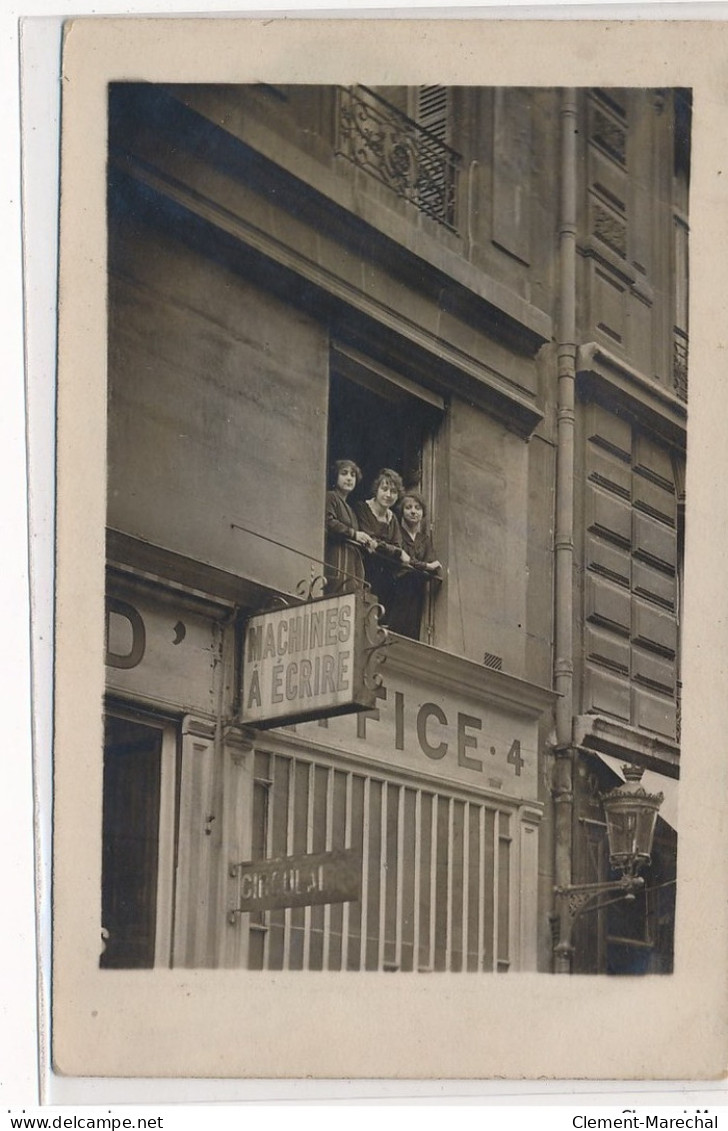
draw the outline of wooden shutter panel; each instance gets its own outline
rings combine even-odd
[[[437,136],[443,143],[448,141],[448,88],[437,85],[429,86],[419,86],[418,94],[417,117],[419,124]]]

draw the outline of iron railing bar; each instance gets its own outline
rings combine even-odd
[[[440,139],[432,130],[416,121],[370,88],[358,83],[355,87],[340,87],[353,98],[357,98],[356,91],[364,91],[390,113],[398,117],[405,123],[412,126],[416,132],[424,134],[434,142],[438,147],[446,150],[459,165],[462,159],[460,154],[445,142]],[[359,101],[365,102],[360,97]]]

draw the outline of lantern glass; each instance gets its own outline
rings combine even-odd
[[[602,801],[606,817],[611,865],[627,874],[634,874],[640,867],[649,865],[658,811],[663,799],[663,794],[648,794],[639,783],[642,776],[640,767],[624,766],[623,771],[627,779],[624,784],[602,797]]]

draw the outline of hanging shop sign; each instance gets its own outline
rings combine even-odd
[[[277,726],[370,709],[374,706],[382,678],[378,670],[383,660],[387,635],[378,622],[378,605],[367,592],[352,593],[258,614],[247,620],[244,639],[241,716],[244,723],[262,727]]]
[[[232,913],[249,912],[359,900],[361,891],[362,861],[361,853],[353,849],[341,849],[322,853],[291,856],[241,863],[231,866],[231,878],[235,879],[237,886],[236,898]]]

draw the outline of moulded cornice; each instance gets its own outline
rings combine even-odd
[[[228,143],[248,147],[296,183],[314,191],[319,209],[354,214],[371,229],[371,239],[386,239],[389,259],[398,253],[416,257],[418,275],[429,270],[436,271],[462,291],[462,296],[480,304],[482,320],[485,306],[492,311],[501,326],[508,321],[531,341],[534,353],[552,335],[552,321],[550,316],[489,275],[473,267],[457,251],[446,247],[415,224],[404,224],[396,214],[378,204],[376,192],[370,197],[360,191],[357,176],[338,176],[322,161],[268,128],[252,115],[241,118],[234,132],[229,132],[205,114],[188,90],[169,85],[167,91],[189,114],[205,119],[221,138],[227,135]]]
[[[387,350],[391,356],[400,347],[421,365],[434,365],[445,385],[456,388],[474,402],[486,405],[519,435],[528,439],[544,417],[534,398],[507,381],[506,377],[474,358],[468,353],[407,317],[403,313],[349,282],[281,240],[179,182],[136,160],[111,162],[122,173],[186,212],[191,221],[202,221],[223,239],[232,239],[239,248],[263,258],[268,265],[275,264],[283,274],[296,279],[298,293],[302,294],[301,281],[317,296],[318,311],[345,312],[348,320],[363,319],[375,328],[379,341],[392,341]],[[504,326],[507,320],[501,311],[492,324]],[[482,329],[486,334],[491,328],[483,313]],[[533,349],[540,348],[544,339],[539,337]],[[269,269],[268,282],[273,282]]]
[[[188,735],[204,739],[210,741],[214,739],[216,734],[217,724],[215,719],[207,718],[197,714],[188,714],[183,717],[182,724],[182,736]]]
[[[438,687],[455,695],[471,695],[480,700],[492,702],[531,719],[539,718],[560,697],[557,692],[490,668],[465,658],[429,645],[392,634],[383,672],[385,683],[388,669],[430,684],[436,682]]]
[[[618,407],[622,413],[678,448],[686,448],[687,405],[669,389],[631,367],[595,341],[578,347],[577,358],[578,389],[583,400],[593,399],[605,404],[612,412]]]
[[[111,560],[107,562],[107,592],[112,595],[126,595],[130,593],[153,594],[156,601],[170,603],[179,608],[183,608],[220,620],[232,614],[236,608],[235,603],[188,586],[161,573],[150,572],[122,562]]]
[[[309,251],[309,245],[281,237],[281,225],[255,221],[238,193],[244,187],[265,199],[271,217],[274,209],[293,214],[297,223],[340,245],[368,249],[373,261],[387,263],[387,271],[419,295],[424,295],[463,326],[475,329],[482,339],[518,353],[532,365],[540,348],[552,338],[552,317],[415,225],[402,223],[365,194],[338,199],[336,193],[347,181],[291,146],[290,169],[284,158],[285,143],[277,136],[270,155],[257,134],[254,147],[249,139],[229,132],[170,93],[144,135],[116,133],[117,148],[110,150],[110,166],[189,216],[190,230],[202,224],[232,253],[266,265],[268,285],[279,286],[305,304],[313,302],[321,318],[343,316],[344,325],[359,319],[377,339],[388,334],[417,366],[433,365],[444,384],[496,414],[517,433],[527,439],[544,417],[533,391],[511,380],[501,363],[488,364],[435,327],[406,316],[401,306],[346,279]],[[211,151],[239,190],[233,205],[210,188],[213,178],[204,175]],[[201,127],[215,135],[215,146],[201,145]]]
[[[199,603],[199,610],[209,615],[216,606],[220,620],[240,609],[259,610],[281,596],[280,592],[208,564],[116,530],[108,528],[107,533],[107,555],[111,578],[154,590],[160,597],[165,591],[169,599]],[[285,594],[285,598],[299,604],[302,600],[294,594]]]
[[[578,251],[585,258],[591,258],[606,266],[625,283],[630,287],[636,282],[637,272],[628,262],[601,241],[591,236],[587,236],[578,243]]]
[[[573,742],[577,748],[590,752],[602,753],[653,769],[668,776],[678,777],[680,752],[678,744],[666,737],[641,730],[619,720],[605,716],[584,714],[574,717]]]
[[[248,755],[252,752],[255,743],[256,733],[254,729],[248,726],[228,721],[224,727],[223,734],[223,740],[233,762],[237,765],[243,765]]]

